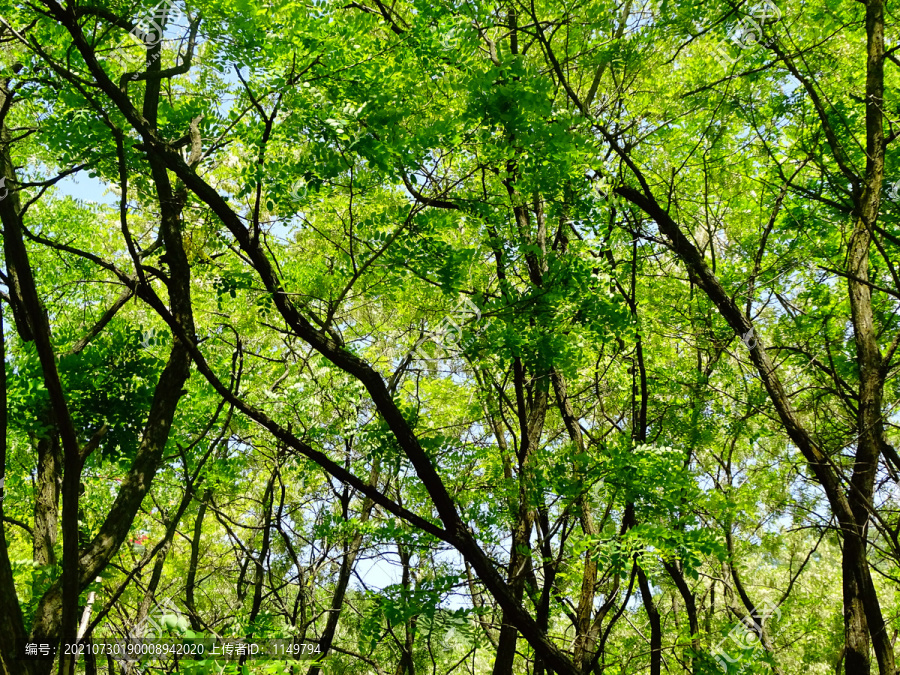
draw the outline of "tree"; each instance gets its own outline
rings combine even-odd
[[[892,674],[897,539],[895,423],[898,279],[888,145],[894,141],[891,16],[874,0],[855,7],[647,3],[316,3],[164,3],[155,7],[49,1],[1,12],[6,56],[0,161],[10,192],[0,203],[4,232],[4,298],[17,333],[5,335],[4,474],[21,503],[3,517],[7,544],[0,552],[0,619],[10,635],[73,642],[86,615],[89,635],[131,635],[164,596],[177,600],[187,616],[177,631],[317,640],[325,656],[308,673],[454,671],[514,673],[686,672],[836,670]],[[118,202],[93,206],[59,197],[53,186],[83,171],[114,191]],[[62,563],[53,567],[58,478],[62,478]],[[2,651],[9,672],[47,672],[50,662],[23,663]],[[80,298],[61,289],[90,279],[108,285]],[[41,571],[24,573],[15,558],[26,544]],[[101,474],[123,481],[112,499]]]

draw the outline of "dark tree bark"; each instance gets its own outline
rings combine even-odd
[[[50,429],[47,435],[39,437],[36,444],[37,456],[37,474],[35,480],[33,559],[35,563],[52,566],[56,564],[55,546],[57,541],[59,500],[62,474],[62,454],[57,435]]]
[[[396,669],[396,675],[415,675],[414,647],[417,616],[413,615],[404,622],[404,641],[396,640],[401,651],[401,656]],[[410,588],[412,583],[410,571],[411,553],[405,545],[398,541],[397,546],[402,568],[401,585],[407,592]]]
[[[853,572],[858,577],[845,584],[844,589],[852,598],[861,593],[860,602],[854,601],[848,605],[845,594],[845,616],[852,618],[854,640],[858,640],[863,624],[875,622],[866,629],[873,635],[878,635],[882,645],[876,652],[885,663],[893,662],[892,654],[886,648],[890,638],[883,629],[884,623],[865,553],[864,533],[860,531],[848,495],[842,490],[839,478],[832,468],[831,460],[818,445],[798,418],[762,341],[757,336],[757,346],[750,351],[750,356],[788,435],[804,456],[815,478],[824,489],[832,509],[840,524],[842,537],[845,543],[844,555],[850,558],[843,566],[845,573]],[[737,334],[744,336],[752,330],[752,325],[706,264],[702,256],[663,208],[648,194],[629,187],[618,187],[616,192],[642,209],[655,220],[664,234],[669,238],[673,251],[682,259],[692,279],[710,298]],[[847,663],[854,662],[859,668],[869,657],[859,643],[855,649],[848,644]],[[885,666],[880,675],[893,674],[893,666]],[[639,169],[632,164],[633,170],[640,175]],[[848,675],[854,672],[848,667]]]
[[[632,375],[632,437],[635,444],[644,444],[647,439],[648,387],[644,357],[642,335],[637,333],[633,362],[630,371]],[[635,559],[637,576],[641,597],[650,627],[650,675],[660,675],[662,668],[662,627],[660,614],[654,601],[648,579],[636,555]],[[638,257],[637,238],[632,244],[631,277],[631,295],[625,299],[629,302],[632,315],[636,318],[638,313],[637,270]],[[629,502],[626,507],[622,526],[623,532],[636,524],[634,503]]]
[[[866,67],[866,163],[861,195],[854,213],[855,225],[847,248],[848,286],[859,376],[856,455],[848,494],[857,532],[845,542],[842,562],[847,644],[846,666],[848,674],[867,667],[861,663],[861,656],[868,658],[868,639],[863,640],[862,635],[871,636],[880,674],[894,675],[896,667],[893,647],[883,617],[869,568],[867,554],[867,532],[877,470],[882,449],[885,444],[883,418],[883,393],[885,377],[872,308],[871,288],[868,284],[870,262],[869,257],[874,227],[879,215],[881,190],[884,179],[884,161],[885,143],[883,124],[884,86],[884,8],[881,0],[867,0],[866,5],[867,58]]]
[[[641,597],[650,627],[650,675],[661,675],[662,667],[662,627],[660,614],[653,599],[649,583],[645,573],[638,564],[637,569],[637,575]]]
[[[536,619],[539,626],[545,633],[549,630],[551,610],[551,598],[555,588],[557,575],[562,557],[564,555],[568,517],[564,516],[560,525],[561,532],[559,546],[559,553],[554,560],[553,552],[549,535],[551,531],[548,509],[543,496],[539,492],[536,496],[537,504],[537,517],[536,521],[539,537],[539,548],[542,559],[543,584],[539,587],[533,568],[530,564],[528,582],[532,588],[531,592],[536,611]],[[547,669],[540,655],[535,654],[534,661],[533,675],[552,675],[552,670]]]
[[[829,459],[796,417],[784,388],[762,343],[751,349],[750,356],[789,436],[801,451],[825,493],[840,524],[843,543],[842,564],[845,625],[845,668],[848,675],[869,672],[869,643],[873,644],[881,675],[894,675],[896,669],[894,655],[867,559],[867,526],[880,454],[885,445],[882,420],[883,372],[871,304],[871,289],[868,284],[869,250],[879,213],[881,188],[884,180],[884,149],[883,110],[884,88],[884,9],[881,0],[865,1],[866,43],[866,165],[863,177],[856,174],[830,122],[828,111],[814,83],[800,72],[790,57],[775,44],[771,47],[809,95],[838,166],[853,188],[854,226],[847,251],[848,283],[859,376],[857,428],[857,449],[849,490],[845,493]],[[607,132],[601,130],[641,183],[641,190],[623,186],[615,191],[653,217],[670,242],[674,252],[682,259],[693,281],[700,286],[739,336],[745,335],[754,328],[708,267],[700,254],[653,196],[640,170]]]
[[[526,500],[525,490],[520,489],[520,506],[516,514],[515,523],[511,538],[511,550],[508,571],[508,578],[514,601],[521,606],[524,597],[525,581],[525,567],[530,555],[530,537],[533,524],[532,511]],[[504,609],[502,614],[501,625],[493,669],[493,675],[511,675],[514,667],[518,631],[511,618]]]
[[[513,365],[513,380],[516,393],[516,412],[519,420],[518,479],[518,498],[516,503],[511,534],[511,546],[507,577],[516,606],[521,607],[524,599],[528,567],[531,563],[531,536],[534,524],[533,485],[533,455],[539,445],[547,412],[549,387],[547,372],[528,381],[526,371],[520,359],[515,359]],[[493,675],[512,675],[514,667],[518,630],[511,616],[504,607],[493,670]]]
[[[690,670],[692,674],[696,672],[696,657],[700,654],[701,644],[699,633],[700,629],[695,594],[688,585],[683,573],[678,564],[663,561],[663,565],[679,592],[685,605],[685,611],[688,617],[691,640]]]
[[[267,482],[263,497],[262,504],[264,511],[262,529],[262,540],[259,551],[254,562],[255,571],[254,576],[254,589],[248,623],[252,626],[259,614],[262,606],[262,598],[263,586],[267,567],[266,562],[269,556],[271,538],[274,485],[277,475],[277,470],[273,470],[270,478]],[[251,628],[251,632],[248,636],[248,640],[255,633],[255,629]]]
[[[62,591],[65,598],[61,608],[61,624],[62,638],[67,642],[74,644],[77,630],[79,589],[78,584],[79,565],[78,552],[78,504],[80,488],[81,450],[56,366],[56,357],[52,343],[49,323],[37,292],[36,284],[23,238],[21,218],[21,205],[18,192],[12,192],[0,204],[0,216],[4,229],[4,253],[10,278],[16,278],[17,291],[21,296],[22,309],[32,334],[50,401],[51,426],[58,430],[63,450],[63,477],[62,482],[63,510],[62,514],[63,556]],[[14,173],[8,142],[5,138],[0,145],[0,165],[3,175],[13,177]],[[60,661],[60,673],[74,673],[74,659],[61,656]],[[11,94],[4,88],[0,101],[5,107]],[[1,133],[6,133],[4,120],[0,120]]]

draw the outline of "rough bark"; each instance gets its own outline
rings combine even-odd
[[[74,642],[77,630],[78,606],[78,506],[81,466],[80,448],[57,370],[55,352],[52,344],[49,322],[38,295],[35,280],[23,238],[21,218],[21,203],[17,192],[11,192],[6,199],[0,201],[0,217],[4,230],[4,253],[10,278],[14,277],[21,300],[21,307],[31,331],[49,397],[51,426],[56,428],[60,436],[63,451],[62,508],[63,559],[62,585],[65,598],[61,611],[62,635],[66,642]],[[4,124],[0,122],[0,132],[3,136],[0,143],[0,165],[3,175],[11,177],[15,175],[10,153],[9,138]],[[61,672],[74,673],[74,659],[61,657]],[[0,102],[5,103],[10,95],[4,85]]]
[[[520,487],[519,503],[511,538],[511,547],[508,571],[508,581],[515,601],[518,605],[522,605],[526,580],[525,567],[530,558],[530,539],[533,526],[533,512],[528,502],[528,496],[524,487]],[[511,675],[514,667],[518,631],[507,611],[503,610],[500,630],[493,669],[493,675]],[[520,482],[524,479],[520,476]]]
[[[255,560],[254,589],[249,618],[251,629],[248,639],[252,637],[254,632],[252,626],[260,612],[262,605],[262,593],[266,570],[266,562],[269,556],[271,538],[274,485],[278,470],[274,470],[267,483],[262,502],[264,513],[262,528],[262,540],[259,552]]]
[[[36,447],[37,453],[37,472],[35,481],[33,560],[40,565],[52,566],[56,564],[55,549],[58,531],[58,512],[62,473],[62,454],[57,435],[50,429],[47,434],[37,439]]]
[[[417,620],[415,615],[404,621],[404,641],[396,640],[401,650],[401,654],[396,671],[396,675],[415,675],[414,648],[415,631]],[[411,556],[408,548],[397,541],[398,554],[400,558],[402,569],[401,585],[407,592],[410,588],[411,584],[410,564]]]
[[[856,557],[849,567],[858,570],[860,585],[875,593],[867,563],[860,566],[859,559],[864,547],[852,508],[828,457],[818,445],[798,418],[761,339],[758,335],[756,347],[750,351],[750,356],[788,436],[802,453],[817,481],[823,488],[841,528],[842,536],[851,549],[849,555]],[[653,198],[638,190],[622,186],[615,191],[642,209],[655,220],[663,233],[668,237],[673,250],[684,263],[692,279],[708,296],[735,332],[742,336],[751,332],[752,325],[706,264],[701,254],[685,236],[678,225]],[[866,614],[877,618],[880,614],[876,596],[869,595],[870,602],[866,607]]]
[[[548,405],[548,386],[546,374],[536,377],[528,383],[525,369],[520,359],[515,359],[513,365],[513,380],[516,393],[516,410],[519,421],[520,438],[518,456],[518,495],[511,533],[511,547],[507,575],[508,583],[517,607],[521,607],[524,599],[527,566],[531,564],[531,536],[534,523],[533,492],[533,454],[540,442]],[[511,675],[514,667],[518,631],[512,615],[504,608],[493,670],[493,675]]]
[[[852,668],[865,668],[860,662],[868,641],[860,639],[865,632],[870,635],[881,675],[895,675],[895,662],[893,650],[872,580],[867,557],[867,535],[869,515],[872,508],[876,475],[882,448],[884,444],[882,355],[879,347],[872,306],[871,289],[869,285],[869,255],[874,227],[879,215],[881,189],[884,179],[884,162],[885,142],[883,126],[884,82],[884,9],[881,0],[869,0],[866,4],[867,58],[866,67],[866,164],[861,196],[854,213],[855,221],[847,253],[848,288],[859,375],[856,455],[848,496],[858,535],[845,542],[842,565],[847,641],[846,667],[848,675]]]

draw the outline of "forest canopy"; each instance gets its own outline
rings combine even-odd
[[[308,0],[0,0],[0,357],[0,674],[17,675],[174,672],[415,675],[792,674],[897,675],[900,626],[900,153],[898,17],[880,0],[686,2],[615,0]],[[223,639],[283,645],[280,657],[121,656],[89,645],[193,645]]]

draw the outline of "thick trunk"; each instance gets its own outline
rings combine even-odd
[[[189,373],[189,363],[187,351],[176,342],[167,365],[158,382],[140,446],[133,464],[108,515],[98,533],[88,545],[79,550],[78,503],[82,458],[57,372],[47,321],[39,302],[22,235],[17,195],[0,202],[0,210],[5,230],[4,241],[8,263],[16,267],[26,310],[32,327],[53,409],[55,423],[63,442],[63,573],[61,582],[55,583],[38,602],[30,637],[33,641],[54,644],[61,638],[73,643],[77,630],[79,594],[107,564],[125,539],[134,517],[158,467],[176,408]],[[184,300],[178,292],[185,292],[182,283],[170,288],[170,297],[184,328],[192,334],[192,322],[183,314]],[[171,231],[171,221],[167,248],[182,247],[179,233]],[[34,672],[49,672],[46,662],[37,662]],[[60,665],[66,673],[74,667],[74,660],[69,659]]]
[[[841,485],[829,458],[817,444],[798,418],[782,383],[761,339],[757,336],[757,344],[750,352],[750,356],[787,433],[806,459],[814,476],[826,493],[830,506],[840,525],[845,547],[851,547],[852,565],[859,570],[860,577],[849,590],[852,594],[863,593],[860,601],[866,615],[863,620],[859,614],[860,603],[854,602],[845,608],[845,614],[855,625],[864,620],[869,623],[869,629],[879,642],[875,653],[885,664],[881,669],[881,675],[894,675],[892,654],[888,637],[877,625],[883,626],[883,619],[867,565],[859,563],[865,558],[865,549],[851,502]],[[619,187],[616,192],[641,208],[656,221],[662,231],[669,239],[675,252],[684,262],[693,281],[702,288],[738,335],[747,335],[753,326],[705,263],[701,254],[685,236],[677,224],[653,198],[629,187]],[[866,657],[860,650],[853,659],[862,662]],[[874,471],[876,464],[870,461],[864,469]],[[866,491],[854,498],[865,501]],[[848,675],[854,671],[847,669]]]
[[[61,608],[61,632],[66,642],[74,643],[77,630],[79,589],[78,528],[78,505],[81,467],[80,448],[57,369],[49,322],[39,297],[27,250],[24,243],[21,216],[21,203],[17,192],[13,192],[0,203],[0,217],[4,230],[4,253],[10,280],[15,279],[15,292],[19,295],[22,309],[33,337],[50,403],[51,424],[59,433],[63,450],[62,521],[63,545],[62,591],[66,601]],[[12,178],[15,174],[11,159],[8,132],[4,123],[0,132],[0,167],[4,176]],[[74,673],[74,659],[62,656],[60,673]],[[4,102],[10,95],[4,85],[1,98]]]
[[[884,8],[881,0],[866,1],[867,58],[866,69],[866,167],[861,193],[854,212],[855,222],[847,254],[848,286],[859,376],[857,431],[857,450],[848,498],[856,526],[856,536],[846,537],[842,559],[846,646],[845,667],[847,673],[869,673],[869,637],[873,645],[881,675],[895,675],[895,659],[867,562],[866,547],[866,531],[874,493],[874,484],[881,450],[885,445],[882,417],[884,374],[873,313],[869,277],[869,254],[873,232],[879,215],[881,186],[884,180],[884,159],[885,143],[883,125],[884,76]]]
[[[495,653],[495,658],[492,675],[510,675],[513,671],[518,633],[514,625],[510,624],[506,612],[502,612],[501,625],[498,642],[498,646]],[[518,600],[522,596],[517,596]]]
[[[37,474],[35,483],[33,561],[43,566],[52,566],[56,564],[55,548],[57,540],[59,500],[62,474],[62,455],[57,436],[51,429],[47,435],[39,438],[37,442]]]
[[[404,624],[405,638],[402,654],[398,669],[398,675],[415,675],[415,664],[413,656],[413,652],[417,619],[414,617]]]
[[[845,543],[842,559],[845,646],[844,659],[846,675],[870,675],[870,651],[871,643],[862,598],[862,593],[857,572],[856,556],[852,554],[847,555],[847,547]]]
[[[868,636],[864,641],[861,636],[866,630],[871,638],[881,675],[895,675],[893,647],[887,632],[868,564],[866,550],[868,521],[873,499],[876,474],[884,441],[883,410],[884,373],[872,306],[871,289],[868,284],[872,233],[879,215],[881,186],[884,180],[884,159],[885,143],[883,125],[884,72],[884,9],[881,0],[869,0],[866,4],[867,56],[866,71],[866,167],[862,190],[855,213],[854,229],[849,242],[847,261],[849,294],[859,376],[857,428],[857,449],[848,497],[856,526],[856,536],[845,539],[842,567],[845,576],[843,586],[847,644],[846,667],[848,675],[856,668],[863,668],[861,649],[868,646]]]

